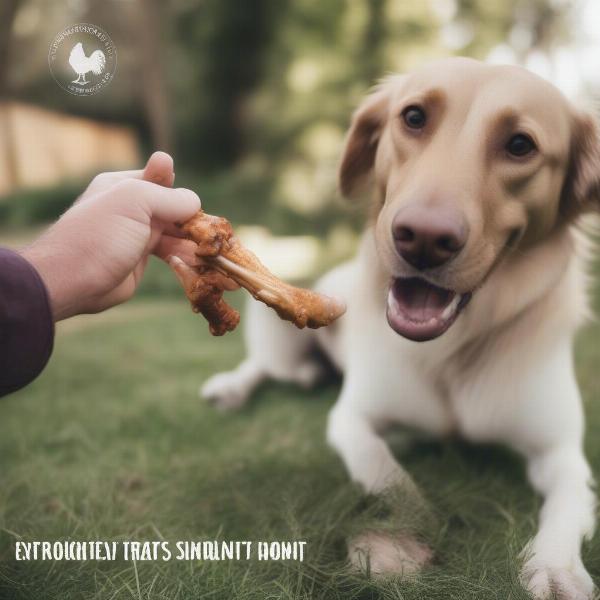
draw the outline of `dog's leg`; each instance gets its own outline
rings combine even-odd
[[[524,331],[517,329],[506,332],[506,338],[497,340],[497,347],[519,349],[513,352],[495,353],[493,363],[485,353],[481,353],[482,363],[471,366],[476,377],[463,389],[463,396],[454,404],[464,431],[480,440],[503,440],[526,458],[528,477],[533,487],[543,498],[537,533],[524,549],[520,579],[522,584],[536,599],[587,600],[593,597],[594,585],[582,562],[580,548],[583,539],[593,533],[595,517],[595,496],[591,489],[592,481],[591,471],[583,453],[584,415],[572,363],[570,338],[556,340],[546,335],[526,335]]]
[[[535,598],[549,598],[556,597],[562,600],[587,600],[593,596],[594,585],[581,560],[580,549],[582,539],[592,535],[594,528],[596,500],[590,488],[592,480],[591,472],[580,445],[565,445],[551,448],[547,451],[533,454],[529,459],[528,466],[529,479],[536,490],[544,496],[544,503],[540,515],[538,532],[525,551],[527,556],[521,575],[522,582]]]
[[[209,378],[200,388],[200,395],[220,410],[231,410],[239,408],[244,405],[255,388],[266,378],[267,374],[256,361],[249,357],[233,370],[220,373]]]
[[[226,411],[241,408],[247,401],[255,389],[265,380],[270,377],[278,379],[251,356],[232,370],[216,374],[208,379],[200,388],[200,396],[220,410]],[[295,369],[281,379],[294,383],[304,388],[310,388],[321,377],[323,370],[318,361],[306,360],[297,364]]]
[[[410,476],[394,458],[385,441],[378,434],[367,418],[353,409],[346,407],[342,398],[329,414],[327,433],[328,443],[337,451],[344,463],[352,480],[360,484],[367,493],[376,494],[396,485],[402,485],[418,493],[415,485]]]
[[[313,343],[313,331],[309,329],[299,330],[290,323],[280,320],[273,311],[253,300],[247,304],[244,319],[244,335],[248,356],[238,367],[233,370],[217,374],[207,380],[200,389],[200,395],[221,410],[237,409],[244,405],[258,385],[267,378],[296,383],[304,387],[310,387],[321,376],[322,366],[310,357],[310,348]]]
[[[507,352],[496,358],[491,371],[484,364],[475,370],[481,378],[464,398],[471,398],[460,407],[459,417],[473,419],[469,424],[472,429],[477,415],[494,415],[479,421],[478,435],[496,439],[504,437],[508,444],[524,455],[527,462],[527,474],[532,486],[543,498],[537,533],[523,551],[523,564],[520,575],[521,583],[536,599],[587,600],[593,597],[594,585],[582,562],[580,547],[583,539],[593,533],[595,522],[595,500],[591,471],[583,453],[584,417],[582,404],[572,364],[570,337],[549,344],[545,336],[525,338],[521,334],[519,352]],[[507,372],[511,374],[510,394],[506,394],[504,384]],[[516,347],[514,339],[506,338],[503,347]],[[482,389],[488,392],[483,396],[476,391]],[[481,407],[481,412],[475,412],[475,407]]]
[[[347,405],[342,397],[329,416],[327,435],[329,444],[337,451],[345,464],[352,479],[360,484],[369,493],[381,493],[396,487],[400,488],[403,496],[409,501],[424,504],[421,495],[409,474],[397,463],[384,440],[380,437],[368,419]],[[362,532],[348,542],[349,560],[355,568],[377,575],[406,575],[418,572],[430,559],[432,554],[429,548],[408,533],[402,531],[378,530],[374,528]]]

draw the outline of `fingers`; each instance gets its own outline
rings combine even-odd
[[[173,158],[168,154],[161,151],[157,151],[152,154],[148,160],[144,169],[130,170],[99,173],[91,182],[83,196],[90,196],[103,191],[111,187],[121,181],[129,179],[141,179],[167,187],[172,187],[175,175],[173,169]]]
[[[169,257],[174,255],[180,258],[189,265],[193,266],[201,263],[195,253],[197,246],[193,241],[167,235],[163,235],[154,249],[153,253],[163,260],[168,262]]]
[[[85,202],[86,198],[94,197],[103,192],[110,192],[111,197],[116,195],[119,200],[124,196],[129,200],[133,199],[142,203],[150,217],[162,221],[172,233],[174,222],[187,220],[200,209],[200,202],[198,197],[194,192],[181,188],[174,190],[170,189],[174,183],[173,158],[165,152],[157,151],[150,156],[144,169],[128,171],[102,173],[95,177],[80,200]]]
[[[150,156],[144,169],[140,170],[102,173],[94,178],[85,195],[111,190],[119,195],[132,196],[137,200],[142,201],[151,217],[159,220],[169,225],[177,221],[185,221],[201,208],[198,196],[192,191],[182,188],[174,190],[170,189],[174,182],[173,160],[171,156],[165,152],[157,151]],[[170,200],[165,192],[170,193]],[[159,185],[161,189],[152,188]]]
[[[189,267],[197,266],[203,263],[195,253],[198,245],[193,241],[165,235],[163,235],[154,250],[154,254],[166,262],[176,271],[174,265],[178,264],[177,260],[173,261],[173,257],[184,262],[189,273]],[[219,274],[213,276],[223,290],[228,291],[238,290],[240,286],[234,281],[224,275]],[[199,275],[194,271],[196,278]]]
[[[191,294],[196,284],[199,280],[199,276],[197,272],[178,256],[171,255],[167,262],[168,264],[175,273],[178,279],[186,291],[187,295]]]
[[[128,171],[108,172],[101,173],[95,176],[80,199],[81,200],[85,201],[86,197],[90,197],[96,194],[104,191],[121,181],[128,179],[141,179],[143,174],[143,170],[126,170]]]
[[[113,186],[107,193],[106,204],[111,203],[118,204],[120,211],[123,215],[130,215],[138,209],[143,210],[150,219],[154,219],[166,224],[186,221],[199,211],[201,206],[199,197],[192,191],[185,188],[173,188],[163,187],[146,181],[135,179],[126,179]]]

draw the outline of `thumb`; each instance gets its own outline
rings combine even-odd
[[[194,191],[184,188],[170,188],[161,186],[140,179],[129,179],[119,183],[113,192],[112,202],[116,203],[123,211],[123,207],[142,209],[148,217],[161,221],[166,224],[186,221],[199,211],[201,207],[200,199]]]
[[[174,181],[173,160],[169,154],[161,151],[157,151],[152,154],[148,160],[142,174],[142,179],[146,181],[167,187],[172,187]]]
[[[152,218],[157,219],[167,224],[185,222],[196,214],[201,209],[201,203],[197,194],[191,190],[184,188],[161,188],[165,191],[162,193],[150,193],[147,198],[147,203],[151,211]]]

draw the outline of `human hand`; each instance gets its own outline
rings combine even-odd
[[[172,158],[167,154],[156,151],[148,161],[144,170],[104,173],[96,176],[82,195],[70,209],[36,241],[20,253],[37,269],[47,287],[55,322],[77,314],[99,312],[131,298],[141,280],[149,255],[153,252],[164,257],[168,252],[188,256],[192,251],[173,223],[188,220],[200,209],[200,200],[193,191],[182,188],[171,189],[174,179]]]

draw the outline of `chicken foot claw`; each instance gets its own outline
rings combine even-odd
[[[176,256],[170,256],[167,263],[172,268],[183,287],[194,312],[200,312],[208,321],[211,334],[218,337],[229,331],[233,331],[239,322],[240,317],[239,312],[227,304],[223,298],[222,275],[209,267],[192,267]]]

